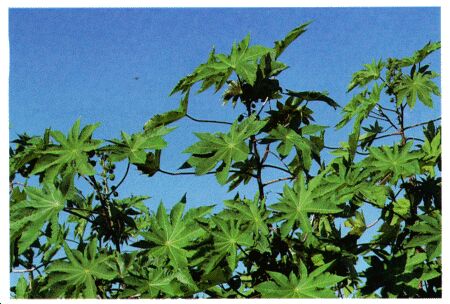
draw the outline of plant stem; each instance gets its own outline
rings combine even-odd
[[[119,188],[126,178],[129,172],[130,166],[131,165],[129,161],[127,165],[126,171],[123,177],[116,186],[113,192],[113,190],[112,190],[108,193],[106,197],[109,198],[111,194]]]
[[[213,120],[198,119],[193,117],[188,114],[185,115],[185,116],[190,119],[196,122],[207,123],[214,123],[219,124],[232,125],[232,123],[223,121]]]
[[[73,211],[73,210],[69,208],[65,208],[62,210],[68,213],[78,217],[86,220],[87,221],[91,223],[93,222],[90,218]]]
[[[276,183],[281,181],[290,180],[294,179],[294,177],[283,177],[285,178],[280,178],[273,180],[267,182],[263,184],[264,187],[271,184]]]
[[[439,117],[437,118],[426,122],[415,124],[410,126],[404,127],[404,130],[406,130],[416,127],[428,124],[428,123],[433,122],[440,120],[441,120],[441,117]]]

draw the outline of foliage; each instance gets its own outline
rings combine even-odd
[[[143,131],[132,134],[121,132],[120,139],[98,140],[93,135],[99,124],[86,125],[82,130],[79,119],[67,134],[49,129],[41,136],[18,135],[10,147],[10,251],[11,271],[24,273],[11,289],[15,298],[178,298],[207,297],[217,298],[412,297],[430,298],[441,296],[441,131],[436,119],[428,122],[407,122],[404,112],[415,108],[417,100],[430,108],[440,93],[435,80],[438,75],[423,61],[440,47],[440,43],[429,43],[410,57],[374,61],[353,75],[347,91],[359,90],[341,110],[342,118],[335,128],[340,130],[353,120],[348,139],[335,149],[324,144],[331,128],[314,121],[314,106],[319,102],[329,105],[330,115],[341,106],[324,91],[291,90],[281,86],[276,77],[288,67],[278,57],[307,30],[308,22],[294,29],[271,47],[250,44],[250,35],[233,45],[229,54],[217,54],[213,48],[207,60],[178,82],[170,94],[183,93],[178,109],[157,115],[144,124]],[[152,178],[165,174],[201,175],[215,174],[217,181],[233,190],[243,184],[254,183],[258,189],[251,199],[238,194],[219,203],[221,210],[213,213],[214,205],[189,208],[185,196],[168,211],[162,202],[154,212],[147,207],[147,196],[121,196],[119,190],[130,171],[131,166]],[[181,119],[193,119],[188,113],[191,88],[198,85],[200,93],[213,86],[216,92],[221,91],[224,104],[231,100],[233,107],[243,111],[232,123],[196,119],[230,127],[226,132],[194,133],[199,140],[183,150],[189,157],[176,173],[161,169],[161,155],[168,144],[163,137],[175,129],[167,126]],[[268,195],[268,188],[283,182],[282,191],[274,198]],[[279,171],[279,178],[267,181],[263,173],[268,169]],[[366,223],[368,207],[379,217],[375,223]],[[424,125],[423,136],[411,132]],[[395,139],[391,144],[382,138]]]

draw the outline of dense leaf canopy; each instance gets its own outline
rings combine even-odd
[[[291,90],[281,86],[277,76],[289,67],[278,60],[288,47],[306,32],[310,22],[299,25],[271,47],[250,44],[250,35],[233,45],[229,54],[217,54],[213,48],[207,60],[178,82],[170,94],[182,93],[179,108],[152,117],[143,126],[143,131],[131,134],[121,131],[119,139],[95,140],[94,132],[100,124],[89,124],[82,128],[78,119],[66,135],[57,130],[46,130],[42,136],[19,135],[10,146],[10,253],[11,271],[25,273],[10,290],[16,298],[304,298],[438,297],[442,296],[441,267],[441,129],[437,118],[430,121],[406,121],[405,111],[415,111],[417,100],[431,109],[440,96],[436,73],[423,60],[440,49],[440,42],[429,43],[409,57],[374,61],[353,74],[347,90],[355,95],[342,107],[325,91]],[[120,186],[131,172],[130,167],[156,180],[161,174],[189,176],[214,174],[220,185],[227,185],[230,191],[250,182],[258,189],[249,199],[237,191],[233,197],[215,205],[190,208],[185,196],[168,211],[162,201],[155,212],[146,206],[147,196],[125,195]],[[189,156],[175,173],[161,169],[167,134],[175,129],[167,126],[185,118],[226,126],[228,131],[194,133],[198,140],[182,151]],[[188,113],[191,87],[200,86],[200,93],[213,86],[216,92],[221,91],[224,105],[231,100],[233,107],[243,111],[231,122],[192,118]],[[333,116],[340,110],[341,120],[333,129],[328,122],[315,122],[313,107],[322,102]],[[351,122],[348,138],[343,138],[340,147],[329,147],[325,140]],[[366,223],[367,208],[372,208],[378,217],[375,223]],[[281,192],[268,196],[270,186],[284,182]],[[276,179],[267,180],[266,170],[276,171]],[[200,181],[195,191],[204,191]],[[363,258],[367,265],[360,266]]]

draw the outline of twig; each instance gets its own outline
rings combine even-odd
[[[198,119],[193,117],[186,113],[186,117],[196,122],[207,123],[212,123],[221,124],[232,125],[232,123],[223,121],[213,120]]]
[[[198,175],[194,172],[172,172],[164,170],[159,168],[158,171],[158,172],[169,175],[173,176],[184,175]],[[235,173],[241,173],[254,177],[256,177],[256,175],[247,172],[243,172],[238,170],[231,170],[228,172]],[[211,171],[204,174],[205,175],[215,174],[218,172],[216,171]]]
[[[64,211],[75,216],[82,218],[91,223],[93,222],[90,218],[83,215],[77,213],[70,209],[66,207],[62,210]]]
[[[268,102],[269,98],[270,97],[266,97],[266,98],[261,107],[256,115],[257,116],[259,116],[267,102]]]
[[[263,164],[262,167],[272,168],[280,170],[289,174],[292,176],[294,175],[288,170],[278,166],[269,164]]]
[[[262,185],[265,186],[275,183],[282,181],[295,179],[293,178],[295,177],[290,176],[292,177],[287,177],[275,179],[267,182]]]
[[[374,116],[370,114],[369,113],[368,117],[373,118],[378,120],[389,121],[383,117],[380,117]]]
[[[38,269],[35,267],[33,267],[29,269],[13,269],[12,272],[15,273],[25,273],[32,272]]]
[[[344,149],[343,147],[338,147],[324,146],[326,145],[322,146],[327,149],[335,150]],[[355,151],[356,155],[357,154],[366,156],[370,154],[371,153],[360,152],[356,150]]]
[[[397,131],[398,132],[394,132],[389,134],[384,135],[374,138],[374,140],[375,140],[388,137],[397,135],[401,136],[402,135],[401,132]]]
[[[109,198],[112,193],[117,190],[124,181],[126,178],[128,174],[130,167],[130,163],[129,161],[126,169],[126,171],[123,177],[117,185],[115,186],[114,190],[112,190],[108,193],[106,197]]]
[[[366,229],[370,228],[377,224],[379,222],[380,218],[378,219],[372,223],[366,226]]]
[[[441,120],[441,117],[425,122],[416,124],[409,126],[403,128],[403,130],[407,130],[418,126],[425,125],[431,122],[435,122],[436,121]]]
[[[407,136],[406,141],[412,139],[412,140],[416,140],[422,142],[426,142],[424,140],[419,138],[413,137],[408,137]]]
[[[396,113],[396,111],[391,109],[387,108],[384,107],[379,104],[377,106],[382,109],[386,111],[390,111],[391,112]]]
[[[378,110],[382,116],[386,118],[387,120],[391,125],[393,127],[396,129],[397,129],[397,127],[385,113],[384,113],[382,108],[380,107],[382,106],[378,107]]]
[[[270,152],[270,144],[271,143],[267,144],[264,154],[262,158],[261,164],[262,162],[263,164],[266,160]]]

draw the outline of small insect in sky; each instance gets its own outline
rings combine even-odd
[[[139,80],[140,77],[136,76],[132,78],[135,80]]]

